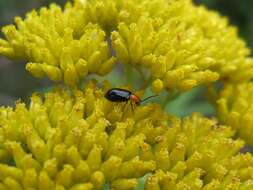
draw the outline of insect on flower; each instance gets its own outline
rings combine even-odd
[[[141,99],[141,98],[134,94],[130,91],[125,89],[117,88],[111,88],[113,89],[109,89],[105,95],[105,98],[109,100],[109,101],[116,102],[126,102],[126,103],[130,101],[131,103],[132,111],[133,109],[133,103],[138,106],[143,102],[150,98],[155,97],[158,95],[153,95],[146,98],[142,100]]]

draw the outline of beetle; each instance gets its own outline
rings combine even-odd
[[[125,89],[117,88],[112,88],[107,91],[105,95],[105,98],[112,102],[126,102],[126,103],[130,101],[132,109],[133,109],[132,101],[135,105],[139,106],[142,102],[143,102],[150,98],[157,96],[157,95],[150,96],[142,100],[141,98],[134,94],[130,91]]]

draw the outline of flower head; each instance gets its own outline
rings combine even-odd
[[[122,105],[114,105],[103,97],[104,92],[96,87],[91,83],[84,91],[75,91],[73,95],[68,91],[61,89],[46,94],[44,98],[37,94],[32,96],[30,105],[27,109],[24,103],[17,103],[15,110],[7,108],[1,108],[0,139],[0,169],[2,185],[11,188],[52,189],[56,188],[73,189],[101,189],[108,182],[111,188],[118,189],[133,189],[137,184],[139,178],[149,174],[146,184],[146,189],[153,189],[154,185],[159,186],[163,189],[170,187],[204,188],[210,186],[214,183],[219,187],[224,183],[228,184],[227,178],[238,181],[237,185],[245,185],[246,181],[251,179],[253,159],[249,154],[241,155],[237,153],[243,145],[243,141],[231,139],[233,133],[230,128],[223,126],[217,127],[215,122],[197,114],[182,120],[178,119],[163,112],[158,105],[151,104],[137,108],[134,113],[130,112],[123,116]],[[239,165],[233,164],[246,159],[247,163]]]
[[[216,13],[194,5],[188,0],[172,1],[159,0],[151,1],[147,0],[135,1],[108,0],[104,1],[99,0],[89,1],[76,0],[73,4],[68,3],[63,10],[58,6],[53,4],[48,8],[42,8],[39,12],[31,11],[23,21],[20,17],[15,18],[16,26],[10,25],[3,28],[6,40],[0,40],[0,53],[11,58],[25,58],[28,62],[26,68],[36,77],[46,76],[55,81],[64,80],[67,85],[76,86],[81,78],[89,74],[95,74],[104,75],[111,71],[117,58],[120,64],[128,63],[139,70],[147,69],[149,72],[148,76],[152,82],[152,90],[157,93],[165,89],[175,88],[184,91],[199,85],[213,82],[219,80],[246,81],[252,78],[253,74],[252,67],[253,63],[252,59],[248,58],[249,52],[242,40],[238,38],[236,29],[228,25],[227,20]],[[116,58],[112,56],[116,51]]]
[[[4,55],[14,58],[25,58],[28,62],[26,66],[27,70],[37,77],[42,77],[46,76],[54,81],[63,81],[70,86],[75,86],[80,80],[80,78],[85,77],[87,74],[96,73],[100,75],[106,75],[111,69],[115,61],[114,57],[110,56],[108,42],[107,44],[105,32],[96,24],[87,24],[83,18],[83,11],[79,11],[68,6],[63,12],[59,6],[52,4],[50,8],[42,8],[39,12],[33,11],[27,14],[25,21],[18,17],[15,20],[17,26],[10,25],[3,28],[3,31],[8,41],[2,41],[0,51]]]

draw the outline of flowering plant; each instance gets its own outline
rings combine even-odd
[[[109,188],[115,190],[129,190],[141,187],[147,190],[173,189],[178,190],[219,190],[224,189],[253,190],[253,158],[251,153],[240,153],[241,148],[247,145],[253,145],[253,85],[250,81],[253,77],[253,59],[249,56],[250,50],[245,46],[245,42],[238,37],[236,28],[229,25],[227,19],[214,12],[193,4],[190,0],[76,0],[72,3],[68,2],[63,9],[55,4],[28,13],[24,19],[16,16],[14,25],[9,25],[2,28],[5,39],[0,39],[0,54],[11,59],[23,59],[27,61],[26,68],[32,75],[39,78],[46,77],[58,84],[55,88],[46,93],[41,94],[34,92],[29,105],[17,101],[15,108],[0,107],[0,189],[26,190],[97,190]],[[103,95],[112,87],[107,80],[102,86],[93,79],[97,76],[107,75],[118,66],[126,70],[125,76],[131,77],[135,69],[140,75],[138,81],[131,79],[126,84],[130,89],[141,80],[140,97],[149,86],[155,94],[167,91],[168,97],[165,103],[170,101],[171,93],[176,99],[177,95],[201,85],[208,87],[208,96],[215,106],[217,111],[216,117],[208,118],[196,112],[182,119],[165,112],[159,104],[151,103],[139,106],[133,112],[121,104],[108,101]]]

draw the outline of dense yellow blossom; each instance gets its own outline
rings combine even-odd
[[[233,133],[230,128],[222,126],[218,127],[215,122],[197,114],[182,120],[178,119],[163,112],[158,105],[154,104],[138,107],[133,114],[129,106],[126,112],[122,111],[124,105],[111,103],[103,97],[105,92],[97,88],[91,82],[84,91],[75,91],[73,95],[67,91],[58,88],[55,92],[46,93],[44,97],[36,93],[32,96],[30,106],[26,108],[25,104],[18,102],[14,111],[10,108],[0,108],[0,189],[68,189],[73,190],[78,189],[102,189],[105,183],[109,183],[111,189],[133,189],[137,184],[138,178],[147,175],[146,189],[206,189],[215,185],[216,189],[221,187],[228,188],[242,187],[249,190],[253,188],[253,157],[248,154],[237,154],[243,145],[243,141],[230,139]]]
[[[163,134],[157,137],[157,141],[154,148],[154,158],[157,164],[157,169],[154,175],[149,176],[146,183],[146,190],[165,189],[192,189],[196,190],[201,189],[225,189],[230,188],[234,189],[246,186],[246,189],[253,188],[252,174],[253,170],[252,166],[248,167],[250,163],[253,163],[253,157],[249,154],[241,154],[235,155],[243,145],[243,141],[237,140],[235,141],[231,139],[232,131],[228,128],[224,126],[219,126],[213,121],[202,117],[198,114],[193,114],[193,116],[184,118],[182,121],[179,120]]]
[[[236,132],[236,136],[241,138],[247,142],[248,144],[253,145],[253,83],[242,83],[244,84],[226,85],[220,93],[217,103],[217,116],[219,117],[220,121],[232,127]]]
[[[0,41],[0,53],[11,58],[25,58],[28,62],[26,68],[36,77],[46,76],[55,81],[64,80],[67,85],[74,86],[78,83],[80,78],[92,73],[103,75],[112,70],[116,58],[112,56],[116,51],[116,56],[120,63],[129,63],[140,71],[146,68],[145,73],[152,80],[152,89],[157,93],[165,89],[176,88],[180,90],[188,90],[198,85],[213,82],[218,80],[247,81],[253,77],[253,60],[247,57],[249,53],[249,49],[245,47],[245,43],[238,37],[236,28],[229,26],[227,20],[216,13],[194,5],[188,0],[153,0],[131,0],[127,1],[117,0],[95,0],[91,1],[77,0],[73,3],[68,3],[63,10],[58,6],[53,4],[48,8],[43,8],[38,11],[29,12],[24,20],[18,17],[15,20],[17,26],[11,25],[2,28],[6,39]]]
[[[120,22],[118,26],[118,30],[112,33],[113,48],[116,50],[117,56],[122,63],[129,63],[136,66],[145,65],[150,69],[150,74],[153,80],[153,86],[156,86],[158,80],[163,82],[163,87],[171,88],[175,87],[181,90],[187,90],[200,84],[211,82],[221,79],[228,79],[234,81],[244,81],[250,79],[253,75],[252,69],[253,61],[251,58],[247,58],[249,51],[245,46],[244,42],[238,38],[236,28],[229,26],[227,20],[221,17],[216,13],[208,11],[202,7],[197,7],[186,1],[171,2],[166,4],[164,1],[155,1],[160,3],[159,9],[166,10],[161,16],[150,17],[150,13],[140,15],[133,23]],[[148,4],[153,4],[151,0],[150,3],[144,1]]]
[[[253,190],[253,155],[240,153],[245,144],[253,145],[253,95],[253,84],[249,82],[253,75],[253,59],[249,57],[249,50],[238,36],[236,28],[229,26],[227,19],[214,12],[194,4],[189,0],[76,0],[65,4],[64,8],[54,4],[47,8],[43,7],[38,11],[32,10],[25,18],[15,17],[15,24],[3,27],[4,39],[0,39],[0,54],[13,59],[23,59],[27,60],[26,69],[36,77],[47,77],[54,81],[63,81],[66,85],[74,88],[57,87],[53,90],[44,94],[34,93],[28,106],[18,100],[14,108],[0,106],[0,190],[102,190],[107,186],[112,190],[132,190],[137,186],[140,178],[144,179],[145,190]],[[91,74],[105,75],[113,69],[116,62],[128,68],[136,69],[144,80],[145,86],[151,86],[152,92],[159,93],[165,89],[173,92],[189,90],[198,85],[222,81],[225,87],[214,97],[217,102],[217,118],[207,118],[198,113],[182,118],[178,118],[167,113],[157,104],[138,105],[133,111],[130,104],[110,102],[103,96],[110,86],[107,81],[102,88],[98,88],[95,82],[88,82],[82,91],[78,85],[81,80]]]
[[[59,6],[52,4],[50,9],[42,8],[39,12],[33,11],[27,14],[24,21],[20,17],[16,17],[15,20],[17,26],[11,25],[4,27],[3,31],[8,41],[0,41],[1,46],[0,51],[3,55],[14,58],[25,58],[29,62],[25,68],[37,77],[42,77],[46,76],[54,81],[59,81],[63,80],[68,85],[73,86],[77,84],[80,78],[84,77],[88,74],[95,73],[102,75],[107,74],[112,68],[115,61],[115,58],[110,55],[105,33],[97,24],[87,24],[80,21],[82,14],[76,10],[72,9],[67,9],[63,12]]]

